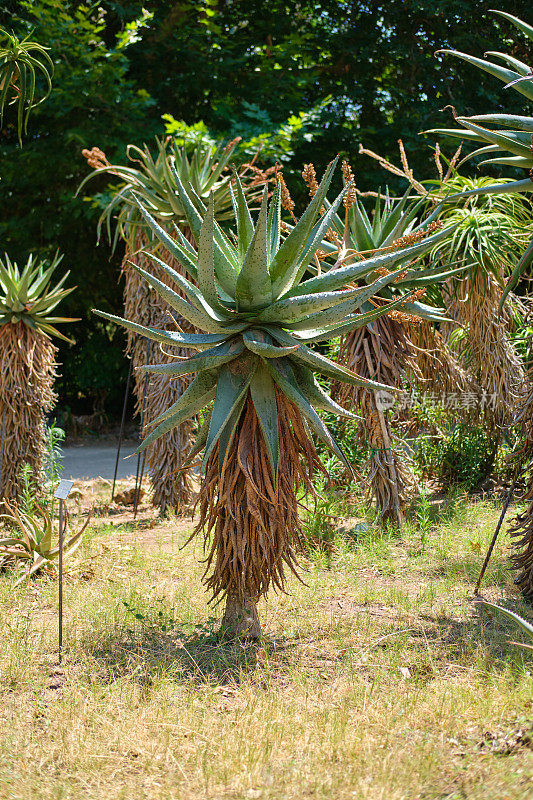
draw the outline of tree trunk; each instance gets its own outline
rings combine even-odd
[[[193,437],[193,423],[188,420],[181,425],[169,431],[149,447],[146,452],[147,470],[153,486],[153,503],[164,514],[168,509],[181,514],[188,510],[193,500],[194,488],[190,469],[181,470],[181,465],[191,448]],[[135,240],[134,252],[127,252],[123,265],[125,280],[125,317],[148,327],[175,330],[175,324],[170,314],[171,308],[141,277],[129,263],[130,259],[165,283],[169,283],[168,276],[151,262],[142,249],[152,246],[143,232],[139,232]],[[145,410],[145,427],[141,435],[146,436],[149,431],[146,425],[176,402],[190,383],[190,375],[177,377],[162,374],[152,374],[148,380]],[[147,357],[150,364],[173,363],[176,354],[189,355],[189,350],[176,350],[170,353],[153,342],[147,351],[145,340],[131,332],[128,336],[127,352],[133,357],[135,382],[136,412],[140,417],[142,413],[146,374],[137,368],[146,364]],[[183,271],[167,251],[159,256],[179,272]],[[186,332],[191,332],[192,326],[180,319],[180,328]]]
[[[240,638],[253,640],[257,640],[261,638],[261,628],[256,603],[251,600],[241,601],[234,597],[228,596],[226,600],[226,606],[220,629],[220,633],[227,639],[233,639]]]
[[[41,333],[28,327],[22,321],[14,324],[8,323],[0,326],[0,498],[12,501],[18,499],[22,487],[21,478],[21,468],[26,462],[32,469],[34,479],[39,480],[46,446],[45,425],[46,414],[52,410],[57,399],[53,386],[56,375],[56,348],[53,342]]]

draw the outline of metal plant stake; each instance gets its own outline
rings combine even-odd
[[[523,463],[524,459],[521,459],[516,466],[513,480],[504,503],[501,514],[499,519],[492,539],[490,544],[474,590],[474,596],[478,596],[482,580],[488,565],[496,542],[508,508],[513,498],[517,483],[523,471]]]
[[[66,519],[66,515],[65,502],[73,486],[73,480],[61,480],[57,489],[54,495],[55,498],[59,499],[59,552],[58,556],[59,576],[59,625],[58,656],[59,664],[62,663],[63,633],[63,553],[64,527]]]

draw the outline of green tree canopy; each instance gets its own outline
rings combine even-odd
[[[76,0],[0,1],[0,25],[21,35],[33,30],[32,38],[49,47],[55,70],[53,91],[47,101],[33,111],[22,149],[18,142],[15,118],[7,108],[0,146],[0,249],[22,261],[32,249],[48,256],[60,248],[79,288],[66,305],[65,313],[85,318],[76,327],[77,348],[63,347],[62,399],[74,404],[79,391],[90,397],[115,386],[123,368],[120,336],[86,318],[88,309],[95,305],[117,312],[121,306],[118,252],[112,259],[106,242],[94,247],[98,204],[73,195],[88,169],[80,150],[97,145],[114,161],[124,163],[127,143],[146,144],[165,131],[164,115],[192,126],[202,121],[212,136],[252,139],[265,131],[278,130],[290,117],[317,108],[310,125],[300,125],[284,155],[286,178],[301,208],[306,187],[296,178],[304,162],[313,161],[320,170],[338,152],[351,160],[360,189],[374,189],[386,182],[378,164],[357,154],[360,143],[388,157],[395,155],[397,138],[403,138],[411,165],[421,178],[433,175],[431,145],[418,135],[420,130],[449,124],[451,112],[441,110],[450,103],[466,114],[497,105],[499,86],[434,55],[441,46],[472,52],[513,49],[514,55],[528,61],[527,47],[508,40],[508,27],[487,11],[494,5],[486,0],[197,0],[103,0],[98,4]],[[504,10],[531,21],[530,0],[509,0]],[[520,110],[520,99],[510,93],[508,112]],[[104,191],[107,183],[103,180],[94,190]]]

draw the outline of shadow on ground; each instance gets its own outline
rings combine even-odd
[[[133,626],[116,627],[105,639],[93,644],[89,642],[82,643],[82,648],[97,665],[95,676],[100,682],[111,683],[123,679],[132,680],[144,686],[150,686],[154,680],[163,676],[179,681],[223,685],[239,683],[245,673],[251,673],[257,668],[258,652],[264,648],[261,643],[238,641],[227,641],[217,635],[212,624],[194,630],[175,627],[164,630],[162,626],[147,620]]]
[[[165,630],[156,621],[144,620],[133,626],[117,626],[103,641],[82,643],[82,648],[91,660],[90,676],[92,681],[109,684],[122,680],[134,682],[148,690],[157,679],[164,677],[173,681],[216,686],[234,686],[268,663],[269,672],[280,675],[297,659],[305,671],[330,667],[337,670],[343,659],[331,652],[332,626],[327,624],[303,636],[282,636],[259,643],[238,641],[227,641],[217,636],[213,622],[193,630],[178,626]],[[451,661],[457,661],[456,667],[469,664],[481,644],[487,651],[486,666],[491,669],[508,668],[510,654],[514,653],[517,662],[523,663],[524,653],[510,644],[510,640],[521,638],[520,634],[507,620],[493,616],[474,602],[465,617],[427,613],[423,611],[406,612],[393,605],[378,603],[358,603],[344,598],[331,604],[332,622],[336,624],[359,627],[363,618],[380,618],[385,635],[371,635],[368,642],[359,642],[348,649],[353,653],[377,649],[382,652],[406,646],[430,652],[435,661],[428,679],[440,672],[449,670]]]
[[[331,603],[330,610],[333,616],[359,627],[365,618],[379,620],[385,635],[375,637],[375,645],[369,643],[369,647],[376,647],[381,650],[411,645],[427,650],[431,645],[431,657],[447,668],[451,660],[455,660],[460,664],[467,665],[473,659],[480,645],[487,650],[487,666],[490,662],[495,668],[499,661],[504,669],[509,663],[510,654],[515,653],[517,662],[522,663],[523,658],[531,658],[510,643],[524,638],[515,625],[504,617],[494,614],[477,602],[470,602],[466,615],[455,615],[448,613],[433,613],[423,610],[406,611],[396,605],[373,601],[357,602],[342,596]],[[520,608],[516,609],[516,603],[508,599],[499,599],[498,604],[516,612],[527,618],[531,618],[531,610],[520,604]]]

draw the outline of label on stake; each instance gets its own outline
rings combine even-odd
[[[57,489],[54,495],[54,497],[62,500],[66,500],[72,489],[74,481],[70,480],[61,480]]]

